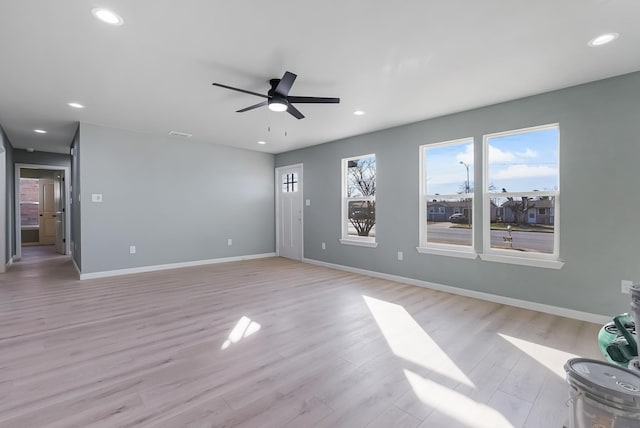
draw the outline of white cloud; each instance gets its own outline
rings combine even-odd
[[[514,153],[510,152],[503,151],[496,147],[489,145],[489,163],[508,163],[512,162],[516,160],[516,156]]]
[[[462,153],[458,153],[456,156],[456,161],[461,162],[465,162],[466,164],[473,165],[474,161],[474,151],[473,144],[469,144],[465,146],[465,151]]]
[[[511,165],[504,169],[498,171],[492,175],[491,179],[505,179],[524,178],[541,177],[558,176],[558,170],[556,167],[544,166],[518,165]]]
[[[535,151],[529,148],[527,148],[525,152],[523,152],[517,153],[517,156],[527,158],[534,158],[538,156],[538,153]]]

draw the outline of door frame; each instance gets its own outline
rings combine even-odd
[[[303,169],[303,163],[299,163],[278,167],[276,168],[274,173],[276,214],[275,216],[276,228],[276,246],[275,250],[276,256],[280,256],[279,248],[280,244],[280,195],[282,182],[280,184],[280,171],[287,169],[300,167],[300,175],[298,180],[299,184],[299,191],[301,196],[300,201],[300,207],[301,219],[300,223],[301,231],[300,237],[301,261],[304,260],[304,196],[303,192],[304,188]]]
[[[64,170],[64,196],[65,202],[64,206],[65,222],[65,255],[71,256],[70,247],[70,233],[71,229],[70,218],[71,214],[70,185],[71,180],[70,173],[70,167],[53,165],[26,164],[20,163],[15,163],[15,210],[16,214],[15,226],[16,246],[14,260],[20,260],[22,255],[21,230],[20,207],[20,193],[19,189],[20,183],[20,173],[22,169]]]
[[[7,196],[6,189],[7,184],[6,179],[6,151],[0,146],[0,273],[5,272],[7,264],[7,257],[6,250],[7,238],[6,234],[9,218],[5,215],[7,214],[6,197]]]

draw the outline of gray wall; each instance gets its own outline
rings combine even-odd
[[[6,258],[5,262],[8,262],[15,253],[15,235],[14,231],[15,217],[14,201],[15,193],[14,163],[13,156],[14,150],[7,136],[0,125],[0,144],[4,149],[6,153],[6,226],[2,226],[6,228],[6,242],[4,243],[6,250]]]
[[[14,162],[17,163],[28,164],[47,165],[67,167],[70,167],[71,163],[71,159],[70,155],[57,153],[41,152],[40,151],[28,152],[22,149],[14,149]]]
[[[80,123],[81,150],[79,154],[81,190],[81,242],[82,272],[87,273],[162,264],[274,252],[274,155],[266,154],[188,140],[178,140]],[[103,194],[103,203],[91,203],[91,194]],[[135,255],[129,255],[129,245],[138,247]],[[233,239],[233,246],[227,246],[227,238]]]
[[[80,151],[80,127],[78,123],[78,129],[77,129],[71,144],[74,153],[71,157],[71,219],[71,246],[72,256],[79,270],[82,270],[81,247],[82,242],[81,235],[81,205],[79,202],[79,197],[81,189],[80,176],[80,159],[79,155]]]
[[[317,260],[428,281],[436,283],[604,315],[614,315],[629,310],[629,296],[620,293],[621,279],[640,280],[640,241],[638,184],[640,171],[640,72],[628,75],[443,117],[277,155],[276,166],[304,163],[304,199],[311,199],[311,206],[304,208],[305,257]],[[484,134],[556,122],[560,123],[560,199],[561,203],[560,256],[567,264],[560,270],[531,267],[416,253],[419,237],[419,145],[473,136],[480,145]],[[340,245],[340,158],[374,152],[377,157],[377,249]],[[477,189],[475,203],[476,225],[482,224],[481,189]],[[482,174],[480,151],[476,150],[475,182],[480,182]],[[476,249],[482,249],[482,230],[475,228]],[[397,261],[397,251],[404,251],[405,261]],[[327,250],[320,249],[322,241],[327,242]]]

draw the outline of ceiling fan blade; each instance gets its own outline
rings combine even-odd
[[[293,106],[294,105],[289,104],[287,110],[288,114],[289,113],[298,119],[303,119],[305,116],[297,109]]]
[[[295,96],[289,96],[287,98],[289,102],[294,103],[339,103],[341,98],[321,97],[317,97]]]
[[[235,111],[238,112],[245,112],[254,109],[264,106],[268,105],[268,101],[264,101],[257,104]]]
[[[263,94],[258,93],[242,89],[229,86],[222,84],[216,83],[212,83],[213,86],[216,86],[236,91],[244,93],[261,97],[266,98],[268,98],[268,96]]]
[[[274,92],[279,95],[286,97],[288,94],[294,82],[297,77],[297,75],[288,71],[286,71],[277,86],[275,87]]]

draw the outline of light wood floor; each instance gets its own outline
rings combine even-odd
[[[9,427],[347,427],[492,427],[560,428],[568,414],[563,362],[575,355],[599,358],[595,339],[599,326],[577,321],[281,259],[273,258],[78,282],[70,258],[46,254],[30,254],[26,247],[24,259],[0,277],[0,427]]]

